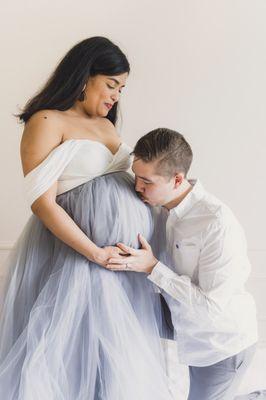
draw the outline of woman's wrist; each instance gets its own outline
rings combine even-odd
[[[95,248],[91,251],[89,256],[86,258],[88,258],[93,262],[98,264],[102,264],[104,262],[104,258],[103,254],[104,250],[101,248],[97,246],[95,246]]]

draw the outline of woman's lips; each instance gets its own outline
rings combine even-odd
[[[105,105],[108,109],[109,111],[111,109],[113,105],[109,103],[104,103]]]

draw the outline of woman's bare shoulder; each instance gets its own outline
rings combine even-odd
[[[63,134],[63,122],[61,114],[56,110],[41,110],[32,115],[25,125],[21,141],[20,149],[23,171],[25,175],[29,172],[45,159],[50,152],[62,142]]]

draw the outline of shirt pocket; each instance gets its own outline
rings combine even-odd
[[[190,276],[193,280],[197,280],[195,275],[197,270],[200,252],[200,248],[199,241],[194,239],[185,239],[178,241],[175,245],[175,251],[177,256],[179,260],[179,264],[178,269],[179,269],[179,273]]]

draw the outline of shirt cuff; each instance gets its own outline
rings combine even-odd
[[[163,290],[174,299],[189,307],[193,306],[192,305],[191,288],[191,282],[189,276],[180,276],[175,272],[161,262],[158,262],[151,273],[147,278],[151,281],[161,289]]]
[[[165,285],[165,281],[171,279],[169,280],[176,278],[176,273],[174,272],[168,267],[159,261],[155,266],[152,271],[151,274],[149,274],[147,278],[158,286],[164,289]]]

